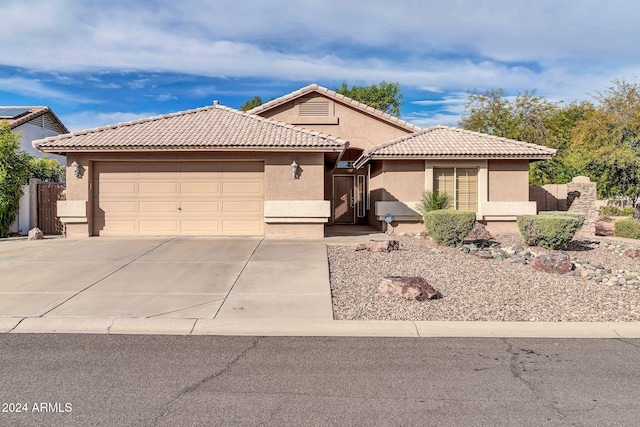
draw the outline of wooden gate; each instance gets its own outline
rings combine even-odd
[[[44,234],[55,235],[59,235],[63,233],[63,226],[57,216],[57,200],[65,200],[64,192],[65,188],[65,184],[61,183],[38,183],[38,190],[37,204],[38,208],[38,227]]]

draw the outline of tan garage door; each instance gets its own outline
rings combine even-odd
[[[263,164],[259,162],[95,162],[94,167],[94,235],[264,235],[263,199],[264,189]]]

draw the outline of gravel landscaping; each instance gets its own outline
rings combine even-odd
[[[355,251],[355,246],[328,246],[334,318],[340,320],[404,320],[491,321],[640,321],[640,291],[636,285],[636,272],[640,275],[640,261],[623,255],[624,250],[640,248],[633,243],[621,243],[598,238],[572,242],[565,252],[579,267],[594,266],[594,273],[557,275],[537,271],[527,263],[501,258],[483,259],[460,248],[441,247],[431,240],[399,235],[400,249],[386,253]],[[377,289],[384,276],[422,276],[441,294],[443,298],[421,302],[378,295]],[[519,235],[506,234],[493,237],[499,244],[493,251],[519,246],[536,254],[552,252],[541,248],[527,248]],[[604,272],[600,277],[595,277],[596,266]],[[624,279],[618,282],[615,277]]]

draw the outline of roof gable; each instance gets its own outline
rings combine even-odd
[[[7,121],[11,129],[15,129],[21,125],[45,115],[49,118],[53,125],[57,127],[56,131],[64,134],[69,132],[67,128],[49,107],[45,106],[0,106],[0,110],[4,109],[11,110],[16,110],[20,109],[27,110],[10,118],[1,118],[0,121]]]
[[[312,84],[302,88],[263,104],[248,111],[251,114],[261,114],[292,101],[309,95],[310,93],[315,92],[326,97],[363,113],[380,119],[388,123],[399,127],[411,132],[416,132],[421,130],[421,128],[394,116],[374,108],[331,90],[316,84]]]
[[[417,133],[405,136],[377,146],[365,151],[357,163],[358,167],[371,159],[416,158],[434,159],[441,158],[495,158],[546,159],[551,158],[556,154],[556,150],[539,145],[446,126],[434,126]]]
[[[85,130],[34,141],[33,146],[44,152],[138,150],[174,150],[241,149],[292,149],[322,151],[340,151],[348,145],[346,140],[322,134],[218,105],[206,107]]]

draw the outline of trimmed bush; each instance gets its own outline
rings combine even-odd
[[[429,235],[440,245],[455,246],[460,244],[475,224],[476,218],[476,212],[448,210],[433,210],[424,213],[423,217],[425,229]]]
[[[579,218],[574,215],[559,214],[555,215],[546,214],[544,215],[523,215],[517,217],[517,223],[521,234],[526,244],[530,246],[539,246],[550,249],[562,249],[566,247],[582,224],[584,218]]]
[[[542,211],[544,212],[539,212],[538,215],[555,215],[553,216],[561,215],[570,216],[568,217],[573,217],[579,220],[580,222],[579,229],[583,225],[585,218],[585,214],[576,212],[560,211]]]
[[[628,207],[621,209],[615,206],[602,206],[599,210],[599,214],[606,217],[615,216],[632,216],[635,212],[635,207]]]
[[[630,218],[615,222],[614,229],[614,234],[616,237],[620,237],[636,239],[640,239],[640,224],[636,219]]]

